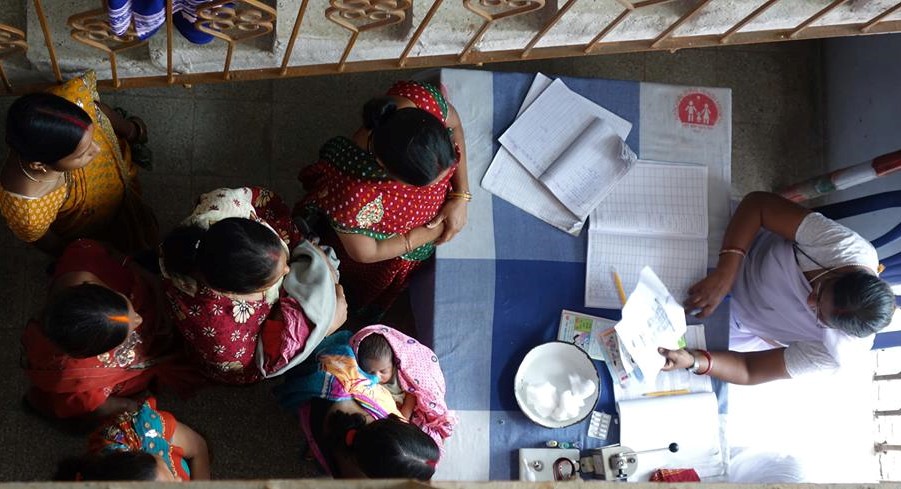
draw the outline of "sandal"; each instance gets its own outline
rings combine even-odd
[[[148,171],[153,169],[153,152],[147,144],[148,138],[148,132],[147,127],[143,120],[135,116],[126,118],[136,126],[138,134],[130,144],[132,152],[132,160],[139,166]]]
[[[135,125],[136,133],[132,140],[128,140],[132,155],[132,161],[145,170],[152,170],[153,157],[152,150],[147,146],[148,138],[148,130],[145,122],[140,118],[136,116],[129,116],[127,112],[119,106],[112,109],[120,114],[123,118]]]
[[[148,141],[148,130],[145,122],[140,118],[136,116],[130,116],[125,119],[133,123],[137,129],[137,133],[131,144],[146,144]]]

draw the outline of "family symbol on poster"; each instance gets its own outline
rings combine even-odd
[[[711,95],[698,91],[691,91],[682,95],[679,99],[676,109],[678,118],[684,125],[688,125],[696,127],[711,127],[715,126],[719,118],[719,107],[716,101]]]

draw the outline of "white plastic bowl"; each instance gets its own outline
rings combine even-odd
[[[587,418],[595,408],[600,395],[600,381],[598,372],[588,354],[571,343],[556,341],[537,346],[528,352],[518,368],[514,382],[514,395],[521,411],[532,421],[539,425],[550,428],[563,428],[580,422]],[[594,394],[586,400],[578,415],[570,419],[560,421],[538,415],[526,402],[525,388],[527,384],[539,384],[548,382],[560,392],[570,389],[569,374],[574,374],[595,384]]]

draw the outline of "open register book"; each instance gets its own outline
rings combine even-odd
[[[618,272],[627,293],[636,287],[642,267],[650,266],[678,302],[685,300],[689,287],[706,276],[708,248],[707,166],[699,165],[643,161],[639,160],[632,169],[591,213],[586,264],[585,307],[614,308],[621,307],[619,296],[611,276],[611,268]]]
[[[658,450],[638,455],[638,471],[629,481],[647,481],[653,471],[660,468],[694,468],[703,480],[717,480],[725,474],[726,465],[720,427],[717,398],[713,392],[710,377],[692,374],[685,369],[671,372],[660,372],[653,383],[646,383],[633,379],[624,387],[614,382],[614,392],[620,419],[620,443],[636,451],[651,450],[665,447],[674,442],[679,445],[679,451],[673,454],[667,450]],[[705,348],[704,326],[689,326],[684,339],[689,348]]]
[[[583,220],[606,196],[618,181],[627,174],[636,160],[636,156],[615,131],[613,123],[598,117],[576,118],[572,116],[571,102],[565,96],[568,90],[559,81],[551,85],[510,127],[499,139],[502,145],[573,214]],[[561,95],[554,96],[559,89]]]
[[[631,130],[631,123],[571,90],[560,80],[553,80],[539,73],[535,77],[514,122],[499,139],[502,144],[481,182],[482,188],[561,230],[573,235],[579,235],[589,213],[633,163],[634,155],[623,142]]]

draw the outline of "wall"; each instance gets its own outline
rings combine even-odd
[[[825,154],[826,164],[829,169],[837,169],[868,160],[876,156],[901,149],[901,65],[898,61],[901,50],[901,35],[888,35],[828,40],[824,42],[824,62],[826,93],[826,135]],[[838,192],[828,198],[827,202],[837,202],[875,193],[901,189],[901,174],[897,173],[854,188]],[[898,210],[889,210],[861,218],[850,219],[846,222],[867,238],[875,238],[896,224],[898,219],[887,219],[898,214]],[[880,258],[901,252],[901,239],[879,249]]]
[[[901,50],[901,34],[886,35],[828,40],[824,42],[824,74],[826,90],[826,130],[825,158],[828,169],[837,169],[868,160],[874,157],[901,149],[901,65],[898,61]],[[861,217],[849,218],[843,222],[870,240],[878,237],[899,223],[899,209],[887,209]],[[901,172],[846,190],[837,192],[824,199],[824,203],[839,202],[867,195],[901,189]],[[901,239],[878,248],[880,259],[901,253]],[[901,333],[883,334],[882,341],[891,338],[891,345],[901,345]],[[890,329],[901,330],[901,321],[896,313],[896,319]],[[901,287],[895,287],[896,294],[901,294]]]

